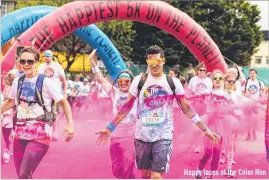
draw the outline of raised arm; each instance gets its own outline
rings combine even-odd
[[[92,68],[92,70],[99,83],[100,83],[107,94],[109,94],[111,90],[113,87],[106,78],[105,78],[100,70],[96,64],[97,57],[96,54],[96,49],[94,49],[89,56],[89,61]]]

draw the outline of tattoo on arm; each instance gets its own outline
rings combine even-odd
[[[190,119],[197,114],[191,106],[185,97],[180,97],[178,98],[177,99],[177,100],[179,104],[179,105],[181,108],[184,114]]]

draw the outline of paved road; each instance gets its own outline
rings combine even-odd
[[[114,178],[111,171],[111,164],[108,146],[98,146],[95,142],[97,137],[94,133],[108,123],[104,121],[88,120],[77,120],[75,126],[76,133],[74,138],[70,143],[66,143],[63,136],[60,136],[57,143],[52,143],[50,148],[47,154],[42,161],[34,174],[34,178],[66,179],[75,178],[100,178],[104,179],[109,178]],[[244,136],[240,135],[237,140],[235,161],[238,162],[234,167],[237,172],[243,173],[243,170],[248,170],[249,173],[254,172],[250,175],[237,175],[236,178],[248,178],[265,179],[269,177],[267,169],[268,167],[265,157],[265,151],[263,137],[263,132],[261,131],[256,141],[244,141]],[[175,135],[173,146],[173,155],[172,155],[170,171],[164,178],[177,178],[192,179],[193,177],[186,174],[186,170],[195,170],[202,155],[202,153],[197,154],[193,153],[193,148],[186,152],[189,146],[190,139],[191,135],[186,133],[184,134]],[[14,167],[13,158],[9,164],[2,165],[2,169],[1,178],[6,179],[17,178]],[[62,119],[59,123],[59,130],[63,130],[64,122]],[[135,170],[136,178],[140,178],[139,172]],[[225,169],[225,165],[220,165],[220,173],[222,169]],[[257,170],[264,171],[263,174],[258,174]],[[215,178],[227,178],[224,176],[220,176],[220,175]],[[209,161],[206,169],[210,165]],[[3,146],[3,139],[2,141],[2,148]],[[174,130],[177,132],[177,128]]]

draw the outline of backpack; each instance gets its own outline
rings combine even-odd
[[[259,88],[259,95],[262,96],[261,84],[260,80],[258,80]],[[244,89],[244,93],[246,93],[247,89],[246,89],[248,84],[248,80],[249,82],[250,78],[248,78],[244,86],[245,86]]]
[[[30,104],[32,103],[36,103],[43,108],[45,114],[43,116],[33,119],[26,119],[26,121],[35,120],[40,120],[44,122],[48,122],[51,126],[56,119],[56,114],[55,110],[56,108],[56,104],[54,100],[52,100],[51,107],[51,112],[49,112],[46,108],[44,104],[44,101],[42,93],[43,84],[44,80],[47,76],[43,74],[39,74],[36,82],[35,93],[35,100],[37,101],[31,101],[31,102],[20,99],[20,98],[22,91],[22,86],[25,78],[25,74],[20,77],[19,78],[17,88],[17,101],[19,106],[21,102],[22,101],[26,102]],[[17,117],[17,113],[16,113],[13,120],[13,127],[15,127],[16,121],[18,121]]]
[[[139,82],[138,86],[137,90],[138,88],[138,102],[139,100],[139,96],[142,89],[147,79],[148,75],[148,73],[145,74],[143,73]],[[175,85],[173,81],[172,77],[171,77],[167,75],[166,74],[166,78],[171,90],[172,90],[174,98],[175,97],[176,97],[175,89],[176,89]],[[139,108],[139,101],[137,104],[137,111]],[[138,110],[137,112],[137,116],[139,119]]]

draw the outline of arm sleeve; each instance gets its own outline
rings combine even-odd
[[[172,78],[176,88],[175,91],[176,95],[185,95],[185,91],[179,79],[175,78]]]

